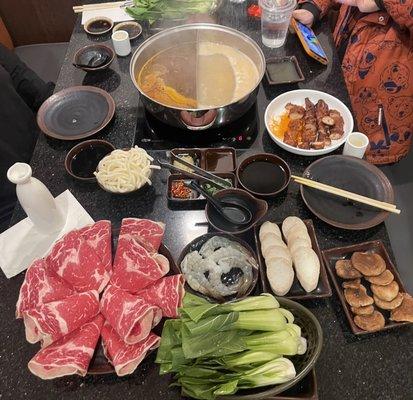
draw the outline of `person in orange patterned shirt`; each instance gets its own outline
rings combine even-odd
[[[366,155],[369,162],[376,164],[386,164],[396,162],[407,155],[410,149],[413,135],[413,0],[339,0],[340,4],[332,0],[301,0],[299,7],[293,14],[294,18],[309,26],[326,14],[333,5],[340,5],[338,20],[334,30],[334,39],[339,54],[346,83],[359,129],[369,137],[370,145]]]

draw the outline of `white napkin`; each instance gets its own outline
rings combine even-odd
[[[7,278],[11,278],[28,268],[33,261],[44,256],[48,253],[55,241],[71,230],[80,228],[95,222],[68,189],[55,198],[57,206],[62,214],[67,217],[63,228],[60,232],[52,234],[43,233],[36,230],[30,220],[26,218],[10,228],[0,235],[0,266]]]
[[[84,11],[82,14],[82,19],[81,23],[82,25],[90,19],[97,17],[105,17],[109,18],[114,22],[120,22],[133,20],[133,18],[126,12],[124,8],[116,7],[118,8],[107,8],[98,10],[90,11]]]

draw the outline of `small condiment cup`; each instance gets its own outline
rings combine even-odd
[[[364,155],[369,144],[369,140],[367,136],[360,132],[354,132],[349,134],[345,143],[343,151],[343,155],[351,156],[362,159]]]
[[[117,55],[120,56],[126,56],[130,54],[131,52],[131,46],[128,32],[121,30],[116,30],[112,35],[112,40],[113,46]]]

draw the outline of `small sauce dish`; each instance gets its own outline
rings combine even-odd
[[[104,140],[92,139],[79,143],[70,150],[66,156],[65,161],[65,168],[68,174],[78,180],[85,182],[96,182],[96,178],[94,174],[100,160],[113,151],[115,148],[112,144]]]
[[[236,173],[238,181],[241,187],[257,197],[273,197],[287,188],[291,178],[291,172],[287,163],[281,158],[275,155],[267,153],[260,153],[251,156],[242,161],[237,169]]]
[[[83,47],[76,52],[74,57],[73,64],[75,67],[83,70],[89,72],[101,70],[106,69],[112,62],[115,56],[115,53],[112,48],[102,44],[94,44]]]
[[[102,17],[98,17],[92,18],[85,22],[84,27],[84,29],[88,34],[93,35],[102,35],[108,32],[113,28],[114,24],[114,22],[109,18],[101,16]]]
[[[246,225],[234,225],[220,215],[211,204],[207,204],[205,209],[206,217],[210,225],[217,230],[225,233],[238,234],[245,232],[250,229],[260,221],[266,214],[268,210],[268,203],[264,200],[258,199],[246,191],[241,189],[232,188],[218,191],[213,197],[218,200],[225,201],[235,204],[237,204],[248,209],[252,215],[251,221]]]
[[[125,21],[127,22],[122,22],[118,24],[117,23],[113,29],[113,33],[119,30],[126,31],[129,35],[129,40],[133,40],[139,37],[142,33],[142,27],[138,22],[130,21]]]

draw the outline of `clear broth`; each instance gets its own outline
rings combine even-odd
[[[236,101],[247,95],[257,85],[259,77],[258,69],[250,58],[239,50],[223,44],[205,41],[185,43],[163,50],[147,61],[136,77],[139,86],[146,95],[155,101],[168,106],[191,109],[220,107]]]

